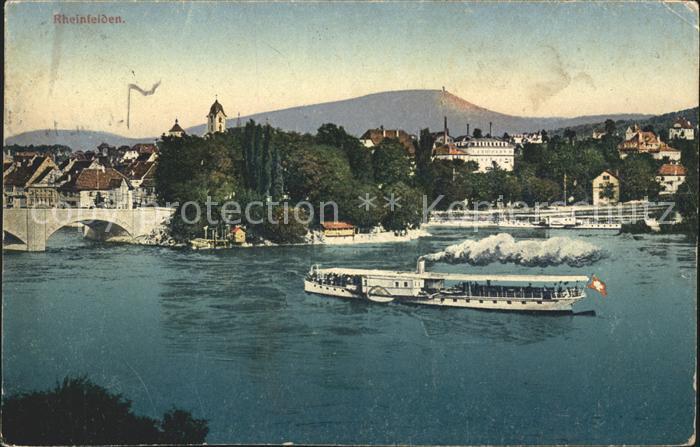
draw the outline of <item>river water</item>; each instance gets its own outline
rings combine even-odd
[[[79,239],[75,228],[54,234],[45,253],[5,253],[3,270],[3,393],[49,388],[67,375],[87,374],[92,380],[132,400],[136,412],[158,418],[174,404],[210,421],[209,443],[380,443],[384,444],[615,443],[682,443],[693,431],[696,328],[696,257],[694,245],[682,237],[563,234],[604,248],[608,256],[586,267],[531,267],[497,263],[485,266],[435,264],[434,271],[467,272],[598,274],[609,286],[607,299],[592,292],[578,310],[595,309],[596,316],[553,316],[370,304],[304,294],[302,280],[310,265],[414,269],[416,258],[469,238],[478,240],[494,232],[463,229],[431,229],[432,236],[407,243],[352,246],[281,247],[199,252],[152,247],[98,244]],[[545,238],[546,232],[525,230],[512,233],[517,240]]]

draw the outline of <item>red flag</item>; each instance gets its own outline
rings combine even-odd
[[[590,283],[585,287],[595,290],[600,293],[603,297],[607,297],[607,291],[606,284],[601,280],[594,275],[592,275]]]

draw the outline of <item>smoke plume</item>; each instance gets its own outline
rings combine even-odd
[[[494,262],[519,264],[529,266],[548,266],[566,264],[570,266],[580,266],[592,264],[606,255],[603,250],[596,246],[587,242],[565,237],[554,237],[544,240],[530,240],[516,241],[510,234],[502,233],[477,240],[466,240],[458,244],[452,245],[440,252],[429,254],[424,257],[429,262],[466,263],[474,265],[486,265]]]

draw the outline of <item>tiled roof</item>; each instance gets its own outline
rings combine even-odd
[[[125,179],[125,177],[113,168],[105,168],[104,171],[101,169],[85,169],[81,171],[77,178],[73,189],[79,191],[84,190],[108,190],[118,188]]]
[[[143,179],[146,175],[153,176],[152,169],[151,169],[155,164],[155,162],[136,161],[128,168],[127,173],[128,178],[134,180],[139,180]]]
[[[3,177],[3,185],[12,186],[19,186],[24,187],[27,183],[31,177],[35,170],[29,166],[18,166],[13,170]]]
[[[337,222],[324,222],[321,224],[325,231],[326,230],[350,229],[354,229],[355,227],[348,223],[339,221]]]
[[[5,175],[3,177],[3,185],[25,187],[35,174],[40,173],[37,171],[44,163],[48,157],[35,157],[30,160],[22,160],[15,164],[15,168]],[[45,168],[48,169],[50,165]]]
[[[362,140],[371,140],[373,146],[375,146],[381,143],[384,138],[389,138],[398,139],[399,141],[405,148],[409,154],[413,154],[415,151],[410,135],[402,129],[385,129],[379,128],[377,129],[369,129],[359,138]]]
[[[675,164],[663,164],[659,169],[658,174],[662,176],[684,176],[688,173],[684,166]]]

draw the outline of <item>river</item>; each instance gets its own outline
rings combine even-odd
[[[49,388],[65,376],[82,374],[132,400],[136,412],[158,418],[174,404],[210,421],[209,443],[256,443],[507,444],[525,443],[628,444],[685,442],[693,432],[696,329],[696,257],[694,244],[679,236],[586,234],[559,233],[603,247],[608,256],[586,267],[531,267],[498,263],[482,266],[435,264],[431,270],[450,272],[564,273],[597,275],[607,283],[608,298],[590,292],[581,309],[594,309],[596,316],[555,316],[370,304],[304,294],[302,280],[310,265],[414,269],[416,258],[469,238],[479,239],[495,232],[432,228],[432,236],[405,243],[352,246],[274,247],[205,252],[127,245],[100,244],[79,239],[76,229],[65,229],[53,236],[45,253],[5,253],[3,267],[3,393]],[[518,240],[551,237],[541,230],[512,232]]]

